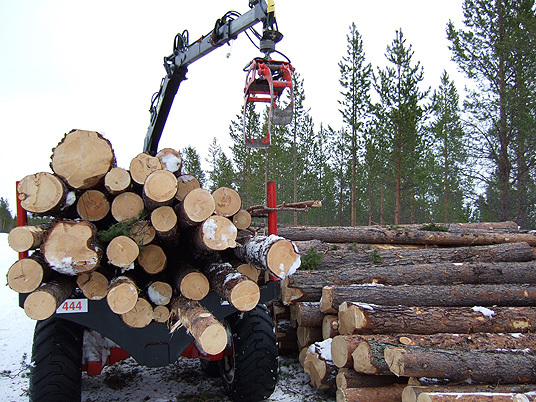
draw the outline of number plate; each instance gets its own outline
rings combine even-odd
[[[59,314],[72,313],[88,313],[88,299],[83,299],[68,299],[60,305],[60,307],[55,312]]]

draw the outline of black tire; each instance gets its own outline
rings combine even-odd
[[[202,358],[199,358],[201,366],[201,368],[205,375],[210,378],[216,378],[220,376],[219,363],[218,361],[209,361]]]
[[[33,366],[30,379],[30,400],[34,402],[47,401],[81,401],[81,376],[83,333],[83,329],[80,325],[64,320],[53,317],[43,321],[37,321],[35,329],[32,350],[32,358]]]
[[[251,402],[262,401],[272,394],[276,386],[278,375],[278,351],[276,339],[270,314],[264,305],[258,305],[255,309],[231,316],[226,319],[232,334],[232,348],[233,352],[231,356],[225,356],[220,362],[220,372],[226,392],[233,401],[240,402]]]

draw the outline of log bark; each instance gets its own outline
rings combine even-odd
[[[381,387],[372,387],[348,388],[345,390],[337,390],[336,397],[336,402],[347,402],[370,401],[395,402],[400,402],[402,393],[404,386],[403,384],[392,384],[392,385]]]
[[[219,263],[217,264],[211,264],[205,271],[211,287],[217,294],[233,306],[240,311],[250,311],[256,306],[260,299],[260,290],[257,284],[245,276],[241,274],[228,263]]]
[[[213,197],[207,190],[199,188],[191,190],[184,198],[183,200],[176,208],[180,226],[185,227],[191,227],[196,226],[204,222],[214,213],[215,207],[215,203]]]
[[[405,347],[386,347],[384,353],[385,359],[390,369],[395,375],[406,376],[442,378],[458,381],[468,380],[490,384],[502,383],[506,384],[525,383],[536,383],[536,373],[534,369],[536,365],[536,356],[521,353],[511,352],[465,351],[449,350],[411,346]]]
[[[237,228],[239,230],[244,230],[250,227],[251,225],[252,219],[250,214],[246,210],[240,209],[232,218],[233,223]]]
[[[157,274],[165,270],[168,262],[167,255],[161,247],[155,244],[150,244],[145,246],[137,258],[140,265],[146,273],[153,275]]]
[[[339,323],[337,315],[327,315],[323,317],[322,328],[322,337],[324,340],[329,338],[333,338],[339,334],[338,327],[339,329]]]
[[[331,345],[332,359],[335,365],[340,368],[353,368],[353,359],[352,354],[353,352],[361,342],[374,341],[395,344],[399,343],[398,337],[393,335],[387,335],[379,334],[377,335],[354,335],[350,336],[344,335],[339,335],[334,337]]]
[[[515,384],[487,385],[483,384],[467,385],[453,385],[414,386],[407,386],[402,393],[402,402],[416,402],[419,400],[426,400],[426,396],[418,399],[422,393],[461,393],[465,394],[470,393],[507,393],[520,394],[536,391],[536,386],[532,384]]]
[[[153,312],[153,321],[161,323],[165,323],[170,319],[171,313],[168,307],[163,305],[159,305],[154,307]]]
[[[124,269],[132,269],[135,262],[139,255],[139,247],[137,243],[129,237],[122,235],[116,237],[111,240],[106,249],[106,253],[109,263],[117,267]]]
[[[18,197],[21,202],[22,208],[29,212],[42,215],[55,215],[75,202],[76,198],[73,192],[68,192],[66,185],[59,177],[49,173],[43,172],[26,176],[17,184]]]
[[[242,205],[242,201],[240,195],[234,190],[230,188],[226,187],[220,187],[212,193],[215,203],[215,213],[222,216],[226,217],[230,217],[236,214],[240,210]]]
[[[272,235],[270,236],[257,236],[252,238],[242,247],[235,248],[235,255],[239,258],[259,268],[270,272],[278,278],[283,279],[287,276],[292,275],[299,267],[301,263],[299,254],[292,242],[279,236]]]
[[[45,236],[45,233],[51,226],[45,223],[44,225],[32,226],[19,226],[10,230],[8,237],[8,245],[14,250],[18,252],[23,252],[39,248],[43,241]]]
[[[346,368],[340,368],[336,377],[336,382],[337,388],[344,391],[349,388],[374,387],[379,387],[388,386],[396,383],[399,384],[403,384],[407,383],[407,379],[403,377],[370,375],[355,372],[355,370]]]
[[[131,178],[130,174],[127,170],[117,167],[113,167],[105,176],[104,181],[104,185],[106,189],[111,195],[115,196],[131,189]]]
[[[48,282],[43,284],[36,290],[28,295],[24,302],[24,310],[27,316],[35,320],[43,320],[48,318],[54,314],[56,310],[71,294],[75,288],[75,278],[68,276],[62,275],[56,277]]]
[[[196,301],[191,300],[181,297],[176,297],[171,304],[171,311],[177,318],[179,323],[186,328],[187,332],[191,334],[199,348],[205,353],[214,355],[223,351],[227,344],[227,333],[223,325],[206,309]]]
[[[95,226],[89,222],[85,221],[72,221],[66,220],[54,223],[48,232],[40,249],[48,265],[54,270],[60,273],[68,275],[75,275],[86,272],[90,272],[99,267],[103,251],[97,242],[96,238],[97,230]]]
[[[182,158],[179,152],[171,148],[163,148],[155,155],[159,160],[164,169],[171,172],[176,176],[179,176],[181,171],[182,165]]]
[[[298,325],[303,326],[315,326],[317,327],[322,326],[325,314],[321,312],[319,308],[321,303],[317,302],[299,302],[294,304],[296,308],[296,320]]]
[[[482,392],[476,393],[455,393],[446,391],[445,393],[420,393],[418,401],[427,402],[441,401],[442,402],[456,402],[460,401],[475,402],[485,402],[489,401],[498,402],[509,402],[532,401],[536,400],[536,396],[532,394],[528,395],[522,394],[506,393],[490,392],[486,393]]]
[[[157,170],[148,175],[143,185],[143,198],[146,209],[152,211],[161,206],[168,206],[173,205],[178,186],[177,180],[173,173],[167,170]]]
[[[358,334],[386,334],[409,333],[423,334],[446,333],[467,333],[484,332],[489,333],[514,332],[530,332],[536,330],[536,309],[532,307],[493,307],[489,309],[465,307],[417,307],[395,306],[382,306],[351,303],[356,313],[353,324],[345,324],[347,328],[354,328],[353,333]],[[403,317],[404,319],[393,319],[393,317]]]
[[[84,192],[79,198],[76,205],[77,213],[83,219],[92,222],[96,222],[100,221],[106,217],[110,211],[110,204],[103,192],[92,189]]]
[[[300,349],[316,342],[319,342],[323,340],[322,335],[322,327],[312,327],[298,326],[296,331],[297,337],[298,345]]]
[[[139,296],[133,308],[127,312],[123,314],[121,314],[121,318],[126,325],[132,328],[143,328],[147,326],[152,322],[154,313],[151,304],[145,299]]]
[[[312,281],[307,285],[301,284],[294,286],[297,282],[293,282],[293,276],[298,275],[299,277],[298,282],[302,278],[304,278],[301,271],[297,271],[296,273],[281,280],[281,299],[284,304],[287,305],[300,302],[313,302],[311,303],[319,302],[322,296],[322,288],[327,285],[322,284],[325,283],[319,275],[317,284]],[[308,279],[312,276],[311,273],[307,273]]]
[[[213,215],[207,219],[200,225],[195,230],[192,236],[193,244],[202,251],[222,251],[227,249],[236,247],[236,243],[237,229],[228,218],[216,215]]]
[[[71,130],[53,150],[51,161],[51,167],[55,174],[64,179],[70,187],[77,189],[84,190],[95,186],[101,182],[106,174],[116,165],[115,156],[110,142],[104,138],[98,133],[93,131],[79,130]]]
[[[133,192],[124,192],[115,197],[112,202],[111,209],[112,216],[119,222],[129,219],[139,219],[144,211],[144,204],[142,198],[137,194]]]
[[[92,271],[94,272],[80,274],[77,278],[77,284],[80,290],[83,292],[84,296],[90,300],[100,300],[105,298],[108,292],[109,280],[107,276],[98,271]]]
[[[186,264],[180,264],[173,274],[173,286],[179,291],[182,296],[189,299],[198,301],[203,299],[210,291],[210,285],[208,279],[202,272],[190,265]]]
[[[151,243],[155,238],[156,234],[155,230],[149,222],[144,220],[138,220],[132,224],[129,230],[128,236],[134,240],[139,246],[145,246]]]
[[[151,303],[157,306],[164,306],[170,303],[173,293],[173,288],[169,283],[161,281],[153,281],[148,285],[146,290],[147,296]]]
[[[180,175],[177,179],[178,184],[178,188],[176,196],[177,200],[183,201],[187,194],[193,190],[201,187],[198,179],[193,176],[188,174],[183,174],[185,175]]]
[[[128,312],[135,306],[138,299],[138,289],[134,281],[130,278],[126,276],[119,276],[112,279],[109,285],[108,292],[106,297],[107,303],[112,311],[117,314],[123,314]]]
[[[247,210],[252,216],[259,217],[265,217],[270,212],[287,212],[291,211],[298,212],[304,211],[305,212],[312,207],[322,207],[321,201],[315,200],[317,201],[308,201],[292,203],[287,203],[281,204],[273,208],[268,207],[264,205],[258,205],[249,207]]]
[[[159,159],[150,155],[146,153],[140,153],[130,161],[129,170],[133,181],[139,185],[143,185],[147,177],[154,171],[162,169],[162,165]]]
[[[511,284],[493,285],[469,285],[461,284],[452,286],[442,285],[382,286],[359,285],[353,286],[327,286],[322,289],[321,311],[328,313],[335,313],[340,305],[345,301],[351,302],[356,301],[381,305],[398,305],[402,299],[406,305],[419,306],[444,306],[449,307],[472,306],[536,306],[536,286],[530,285]]]
[[[169,206],[162,206],[152,211],[151,216],[151,225],[155,230],[158,237],[160,239],[166,244],[175,244],[178,240],[178,219],[176,214],[173,208]]]
[[[19,293],[30,293],[37,289],[39,286],[49,278],[51,274],[51,270],[46,263],[42,255],[38,253],[34,253],[32,256],[18,260],[10,267],[7,273],[7,285],[13,290]]]
[[[356,372],[364,374],[377,375],[392,375],[389,364],[387,362],[384,357],[384,352],[388,344],[371,340],[359,342],[357,346],[352,353],[353,367]],[[397,345],[389,345],[393,347]]]
[[[347,243],[398,244],[431,245],[454,246],[468,246],[487,245],[504,243],[525,242],[532,246],[536,246],[536,234],[527,232],[509,233],[481,232],[436,232],[421,230],[392,229],[378,226],[365,227],[301,227],[281,228],[277,233],[290,240],[311,240],[316,239],[333,243]]]

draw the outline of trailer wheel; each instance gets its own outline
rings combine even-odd
[[[32,350],[32,358],[33,366],[30,379],[30,400],[35,402],[44,401],[81,401],[81,372],[82,358],[83,328],[79,325],[65,320],[53,318],[42,321],[37,321],[35,329]]]
[[[226,319],[232,334],[232,354],[224,357],[219,363],[221,375],[226,392],[233,401],[246,401],[250,402],[261,401],[270,396],[274,391],[278,376],[278,350],[271,317],[265,305],[258,305],[254,310],[233,315]]]

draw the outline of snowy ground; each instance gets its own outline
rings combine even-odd
[[[174,401],[210,402],[214,401],[230,401],[224,395],[220,380],[207,378],[203,375],[198,360],[181,358],[176,364],[159,368],[148,368],[139,366],[132,358],[105,369],[101,375],[90,377],[84,374],[82,381],[82,402],[118,401],[157,401],[161,402]],[[18,307],[18,295],[7,286],[0,286],[0,364],[0,401],[12,402],[27,401],[28,377],[28,367],[30,363],[32,339],[35,322],[27,317],[22,309]],[[275,391],[267,401],[287,402],[318,401],[335,401],[333,392],[317,390],[309,385],[309,378],[303,371],[296,357],[282,357],[280,359],[279,382]],[[8,269],[17,258],[17,254],[8,247],[6,234],[0,234],[0,277],[4,279]]]

